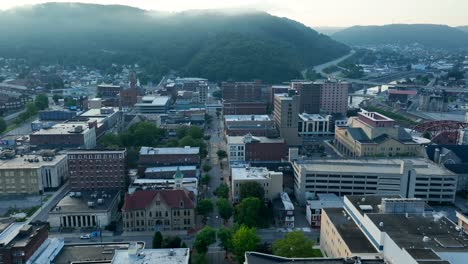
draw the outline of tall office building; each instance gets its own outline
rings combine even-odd
[[[298,122],[299,104],[300,96],[296,95],[294,90],[290,90],[288,94],[276,94],[274,104],[274,113],[273,115],[276,126],[280,133],[280,136],[283,137],[288,145],[301,145],[301,139],[298,135]]]
[[[346,116],[348,105],[348,95],[349,83],[343,82],[333,82],[327,81],[320,84],[320,110],[328,114],[335,114],[339,113]]]
[[[292,82],[290,87],[297,91],[297,95],[299,95],[299,113],[304,113],[315,114],[320,112],[321,94],[321,84],[313,82]]]

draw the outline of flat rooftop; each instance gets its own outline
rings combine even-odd
[[[108,107],[102,107],[104,108],[96,109],[90,109],[87,111],[79,115],[79,116],[86,117],[107,117],[112,115],[118,112],[119,110],[118,108]]]
[[[81,134],[88,131],[89,130],[88,123],[89,122],[72,122],[70,123],[62,123],[56,124],[50,128],[46,129],[43,128],[38,131],[37,131],[32,134],[39,135],[53,135],[74,134]],[[78,131],[79,127],[81,127],[81,131]]]
[[[184,171],[188,171],[197,170],[197,167],[195,166],[167,166],[163,167],[150,167],[145,169],[145,173],[149,173],[166,172],[174,172],[178,169],[183,172]]]
[[[375,112],[359,112],[358,114],[359,118],[361,116],[363,116],[367,118],[372,120],[373,121],[379,121],[394,122],[394,120],[383,115],[379,113]]]
[[[379,206],[382,202],[382,198],[402,198],[401,196],[397,195],[346,195],[346,197],[361,214],[362,215],[364,215],[364,213],[379,213],[380,211]],[[365,210],[365,212],[361,209],[360,205],[363,205],[370,206],[368,210]]]
[[[58,214],[80,212],[86,212],[105,211],[109,210],[113,202],[117,197],[119,195],[119,191],[109,191],[101,192],[85,191],[80,192],[70,192],[60,200],[57,204],[48,214]],[[93,206],[89,207],[88,202],[94,202]],[[97,199],[102,199],[101,204]]]
[[[4,246],[8,245],[11,241],[13,241],[20,231],[25,225],[25,223],[19,222],[14,222],[12,223],[4,226],[6,227],[1,231],[0,236],[0,246]]]
[[[330,193],[318,193],[316,199],[307,199],[306,204],[311,208],[342,208],[344,204],[342,198],[337,196],[337,195]]]
[[[182,155],[187,154],[185,155],[193,154],[191,155],[199,154],[200,148],[198,147],[191,147],[185,146],[187,147],[175,147],[161,148],[145,147],[141,147],[140,151],[140,155]]]
[[[126,252],[129,247],[129,243],[125,243],[105,244],[101,245],[96,243],[97,244],[81,245],[65,245],[58,255],[55,258],[53,263],[56,264],[85,263],[88,261],[99,261],[99,263],[111,263],[113,257],[116,251],[117,250],[121,250]],[[140,248],[144,248],[144,243],[139,241],[138,246]]]
[[[343,240],[349,248],[351,252],[356,253],[377,253],[377,251],[364,234],[361,230],[355,223],[352,219],[348,219],[348,216],[344,214],[344,209],[340,208],[323,208],[330,220],[333,224]]]
[[[0,170],[5,169],[35,169],[40,168],[44,166],[54,166],[66,158],[66,155],[55,155],[52,160],[47,159],[45,160],[39,155],[25,155],[22,157],[19,155],[17,155],[16,158],[3,160],[0,160]]]
[[[278,172],[273,172],[269,171],[266,167],[244,167],[240,168],[233,168],[231,169],[232,179],[235,180],[246,180],[265,179],[270,179],[270,173],[280,173]]]
[[[326,116],[325,115],[315,114],[301,113],[303,114],[299,114],[299,118],[304,121],[328,121]]]
[[[298,263],[303,264],[353,264],[357,263],[355,258],[326,258],[328,257],[321,258],[288,258],[272,255],[255,252],[246,252],[245,257],[246,255],[246,263],[251,264],[272,264],[276,263],[289,264],[294,264]],[[362,264],[383,264],[385,263],[383,259],[361,259],[360,262]]]
[[[458,231],[455,224],[439,213],[427,213],[425,214],[408,214],[408,218],[405,214],[366,214],[370,219],[381,232],[386,232],[400,248],[430,248],[436,252],[468,252],[468,234]],[[430,257],[422,256],[421,259],[425,259]],[[426,237],[425,241],[422,240]]]
[[[112,264],[130,264],[128,263],[137,264],[157,263],[172,264],[188,264],[190,255],[190,249],[186,248],[176,248],[172,249],[144,249],[138,252],[139,256],[135,255],[129,254],[127,250],[116,250],[114,256],[112,260]]]
[[[251,142],[262,143],[283,143],[285,142],[283,138],[271,138],[265,137],[251,136]],[[230,144],[244,144],[246,139],[246,136],[228,136],[227,139],[227,143]]]
[[[455,174],[444,168],[428,160],[421,158],[413,158],[409,159],[346,159],[340,160],[336,159],[306,160],[299,160],[295,162],[308,171],[319,173],[332,171],[336,173],[358,173],[381,174],[400,174],[401,163],[404,161],[408,161],[413,163],[413,167],[418,175],[429,175],[452,176]]]
[[[140,103],[135,104],[135,106],[166,106],[168,103],[170,99],[170,97],[166,96],[145,96],[142,98],[142,102]]]
[[[225,121],[231,122],[236,121],[272,121],[272,119],[267,115],[225,115],[224,117]]]

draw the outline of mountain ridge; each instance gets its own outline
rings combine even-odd
[[[334,34],[331,36],[336,40],[351,45],[365,45],[388,44],[410,44],[419,43],[427,47],[436,48],[457,49],[466,47],[468,43],[468,34],[460,29],[445,25],[429,24],[388,24],[390,25],[376,26],[355,26],[345,29]]]
[[[49,3],[0,12],[0,34],[9,36],[0,46],[0,56],[26,57],[36,63],[51,63],[95,65],[99,68],[104,68],[113,63],[140,64],[151,75],[150,79],[154,81],[170,69],[178,70],[183,74],[200,76],[215,80],[244,80],[260,78],[270,82],[277,82],[299,77],[302,69],[340,57],[349,51],[349,47],[315,31],[311,28],[290,19],[277,17],[264,12],[257,11],[245,13],[227,12],[219,12],[215,10],[202,10],[168,13],[117,5],[106,5],[71,3]],[[230,65],[231,71],[223,70],[222,65]]]

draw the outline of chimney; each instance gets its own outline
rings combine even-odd
[[[434,162],[438,164],[440,163],[440,149],[438,148],[436,148],[434,152]]]

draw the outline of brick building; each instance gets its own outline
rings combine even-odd
[[[94,148],[96,144],[96,129],[97,123],[95,122],[90,123],[84,122],[70,122],[68,123],[63,123],[57,124],[47,129],[41,129],[31,134],[30,135],[30,144],[39,148],[78,148],[80,147],[88,149]]]
[[[223,113],[226,115],[263,115],[267,114],[267,103],[265,102],[224,102],[223,105]]]
[[[183,190],[145,190],[141,191],[137,191],[131,194],[126,194],[124,205],[122,209],[123,225],[124,231],[152,231],[175,230],[187,230],[192,228],[195,224],[195,206],[193,193]]]
[[[270,137],[279,136],[279,133],[277,132],[275,124],[271,117],[267,115],[224,115],[224,123],[225,133],[230,136],[243,136],[250,133],[255,136],[263,136]]]
[[[7,264],[26,263],[36,251],[44,242],[48,237],[48,230],[46,225],[26,224],[13,222],[15,223],[1,224],[0,227],[1,231],[0,236],[0,263]]]
[[[174,166],[199,166],[200,160],[200,148],[196,147],[191,147],[188,146],[184,147],[160,148],[144,147],[140,148],[140,154],[138,162],[138,168],[141,176],[148,167]]]
[[[233,102],[248,102],[265,101],[264,94],[266,90],[266,85],[262,84],[259,80],[255,82],[233,82],[235,83],[227,82],[223,82],[221,87],[223,92],[223,100],[228,102],[232,101]]]
[[[321,88],[319,84],[312,82],[291,82],[291,88],[297,91],[297,95],[299,96],[299,113],[304,113],[315,114],[320,112],[320,108]]]
[[[345,115],[346,115],[348,107],[348,91],[351,84],[344,82],[333,82],[327,81],[320,84],[320,110],[325,113],[330,114],[335,114],[339,113]]]
[[[115,190],[125,188],[126,166],[126,150],[73,150],[68,153],[68,168],[71,187],[73,191],[82,190],[107,190],[111,189]]]
[[[242,162],[265,161],[281,161],[282,159],[286,159],[288,150],[286,143],[283,138],[276,138],[256,137],[249,134],[244,136],[228,136],[227,140],[228,158],[229,162]]]

